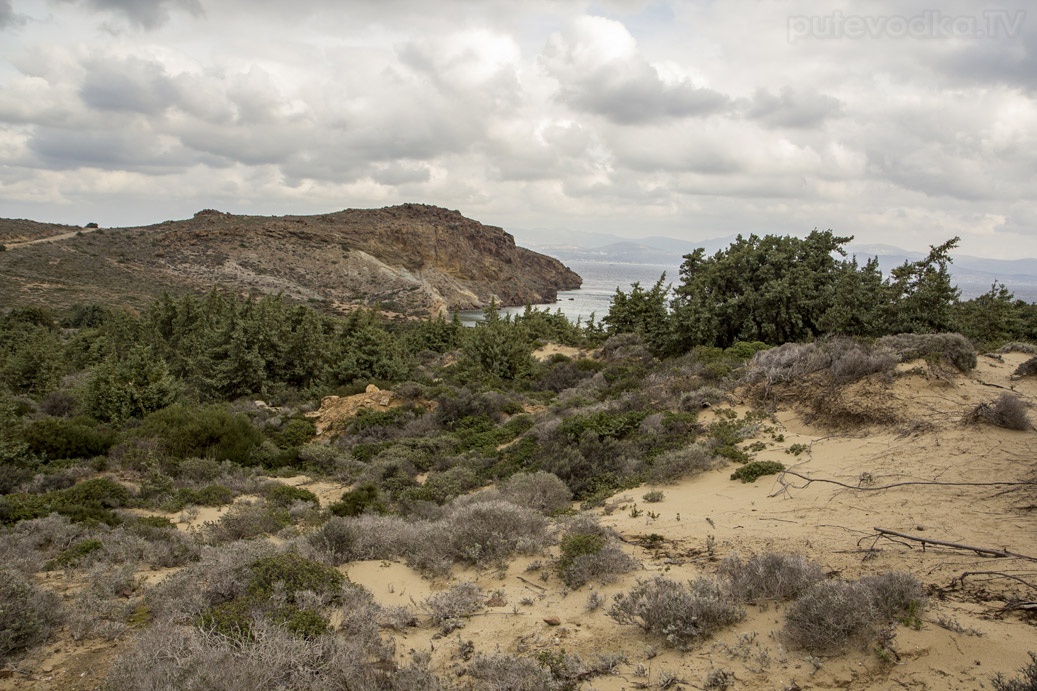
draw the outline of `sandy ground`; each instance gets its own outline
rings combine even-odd
[[[1037,489],[1031,487],[911,485],[879,490],[857,489],[785,476],[766,476],[749,485],[731,480],[729,466],[663,487],[663,501],[648,504],[641,497],[651,486],[625,492],[596,514],[623,537],[625,548],[643,567],[611,584],[592,584],[569,593],[554,574],[544,580],[527,568],[533,558],[516,559],[505,571],[467,569],[431,582],[399,562],[356,562],[341,568],[352,580],[367,587],[381,604],[414,608],[431,593],[460,580],[473,580],[485,589],[488,605],[459,630],[444,636],[426,626],[391,633],[402,661],[413,651],[430,651],[434,667],[449,675],[463,668],[462,644],[471,642],[477,652],[524,654],[565,650],[591,661],[600,655],[618,656],[615,674],[590,679],[580,688],[610,690],[656,688],[674,676],[687,688],[704,688],[706,675],[715,669],[734,673],[733,689],[901,689],[936,690],[989,688],[994,673],[1015,674],[1037,647],[1037,617],[1019,610],[1002,611],[1006,603],[1036,596],[1023,585],[1002,577],[970,576],[962,586],[960,575],[974,571],[998,571],[1037,581],[1037,562],[985,557],[972,552],[875,538],[876,527],[935,539],[1037,556]],[[815,657],[786,645],[780,634],[784,604],[749,606],[744,621],[688,652],[675,651],[632,626],[620,626],[607,616],[608,604],[592,612],[586,607],[591,592],[610,597],[655,574],[677,579],[715,575],[719,560],[736,552],[745,556],[768,550],[805,553],[830,573],[847,579],[894,569],[911,572],[928,587],[931,601],[920,631],[898,625],[892,647],[899,659],[884,660],[864,644],[832,657]],[[779,408],[757,438],[767,444],[757,460],[776,460],[808,478],[834,480],[856,488],[866,472],[873,488],[904,481],[981,482],[1033,480],[1037,474],[1037,433],[962,424],[962,415],[980,402],[989,402],[1009,388],[1031,407],[1037,400],[1037,380],[1012,380],[1010,374],[1027,357],[1009,353],[1002,361],[981,357],[978,369],[967,377],[911,365],[890,384],[883,404],[896,412],[899,423],[839,433],[810,426],[793,409]],[[13,677],[0,678],[0,688],[93,689],[116,652],[115,644],[87,641],[82,644],[56,643],[22,661]],[[315,492],[323,505],[338,498],[343,487],[300,476],[280,480]],[[548,566],[557,548],[535,558]],[[786,452],[796,444],[807,448],[796,456]],[[649,548],[646,535],[662,536]]]

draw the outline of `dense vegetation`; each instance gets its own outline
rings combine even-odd
[[[180,645],[186,657],[227,670],[227,689],[250,683],[250,666],[272,641],[304,660],[278,677],[286,687],[308,688],[327,659],[342,661],[343,686],[361,688],[436,688],[421,663],[399,668],[378,636],[378,626],[406,626],[416,615],[382,610],[331,568],[356,559],[400,559],[426,574],[443,574],[456,565],[500,565],[514,555],[542,551],[557,526],[561,557],[542,573],[572,588],[609,580],[636,567],[612,534],[586,515],[566,516],[575,497],[584,507],[600,505],[619,489],[666,483],[731,462],[739,464],[731,478],[749,482],[782,469],[782,463],[753,461],[753,453],[778,440],[764,411],[739,415],[721,406],[701,420],[702,409],[724,401],[738,382],[762,388],[815,375],[839,384],[891,370],[899,360],[921,358],[966,370],[976,365],[974,343],[990,346],[1037,337],[1036,307],[1015,300],[1001,285],[976,300],[961,301],[946,272],[954,240],[883,278],[876,265],[839,257],[846,239],[815,231],[806,239],[752,236],[707,259],[701,251],[686,256],[679,286],[618,291],[602,323],[572,324],[559,313],[533,310],[505,319],[491,306],[475,329],[445,318],[389,323],[370,310],[336,318],[276,296],[246,298],[219,290],[200,296],[163,296],[142,313],[100,304],[56,312],[35,308],[11,308],[0,314],[0,556],[5,566],[2,610],[27,613],[16,623],[0,623],[0,661],[45,640],[63,620],[80,636],[119,637],[129,626],[150,625],[149,639],[111,680],[112,688],[142,688],[150,669],[165,670],[184,688],[213,683],[161,654],[162,646]],[[645,580],[611,609],[612,616],[685,648],[742,616],[718,582],[681,583]],[[359,394],[371,383],[393,390],[405,404],[355,415],[319,441],[310,416],[323,396]],[[574,662],[563,657],[527,666],[528,658],[476,658],[468,673],[481,680],[496,674],[544,675],[543,688],[564,688]],[[52,598],[32,585],[30,575],[42,569],[83,570],[89,583],[62,615],[47,609]],[[226,504],[230,509],[194,537],[178,532],[164,516],[134,516],[127,507],[170,513]],[[484,597],[463,588],[424,605],[433,625],[450,629]],[[334,480],[349,488],[322,509],[314,493],[270,479],[300,473]],[[895,614],[877,609],[844,637],[813,643],[810,612],[788,626],[808,647],[831,648]],[[159,590],[141,591],[131,574],[136,564],[184,568]],[[332,605],[359,612],[340,626],[356,635],[354,644],[331,640],[328,613]],[[585,351],[538,360],[531,354],[546,341]],[[804,593],[816,578],[803,564],[777,563],[753,571],[800,569]],[[873,599],[865,585],[810,596]],[[283,551],[248,540],[273,533],[291,541]],[[379,660],[393,675],[375,675],[367,660]],[[674,621],[674,602],[693,615]],[[733,583],[745,574],[731,566],[726,578]]]

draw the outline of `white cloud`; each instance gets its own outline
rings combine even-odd
[[[989,39],[789,38],[790,20],[865,11],[873,18],[909,17],[926,10],[921,0],[876,0],[865,7],[838,2],[830,12],[806,0],[717,2],[618,0],[532,0],[527,3],[296,0],[0,0],[0,28],[6,45],[0,64],[0,183],[6,214],[70,222],[139,223],[186,216],[206,206],[255,213],[307,213],[408,201],[437,203],[503,226],[552,227],[703,238],[733,232],[806,232],[817,226],[918,250],[958,233],[971,254],[1037,254],[1037,97],[1034,93],[1036,22],[1024,22],[1017,35]],[[964,16],[979,13],[973,2],[948,0],[942,11]],[[1006,0],[1006,10],[1027,9],[1021,0]]]

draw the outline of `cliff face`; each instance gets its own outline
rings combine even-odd
[[[580,287],[581,278],[554,259],[516,246],[513,237],[498,227],[486,226],[450,210],[418,203],[378,209],[357,209],[316,216],[267,217],[232,215],[206,209],[190,219],[137,228],[105,229],[29,245],[9,244],[10,251],[0,254],[0,288],[38,294],[41,286],[64,286],[53,296],[59,303],[70,294],[89,291],[91,282],[101,295],[120,290],[119,285],[151,293],[150,286],[199,290],[218,283],[247,292],[281,292],[293,299],[321,302],[345,309],[357,304],[381,304],[390,311],[416,316],[446,310],[482,307],[494,298],[503,306],[554,301],[557,291]],[[67,285],[69,276],[74,276],[74,286]]]

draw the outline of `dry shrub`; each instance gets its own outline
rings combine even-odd
[[[810,562],[802,555],[768,552],[751,557],[744,562],[738,555],[730,556],[721,563],[720,574],[724,581],[725,588],[737,601],[753,603],[763,600],[786,600],[793,599],[801,595],[811,586],[823,578],[822,568]]]
[[[20,654],[45,643],[63,618],[60,598],[54,593],[40,589],[29,580],[13,572],[0,569],[0,665]]]
[[[869,349],[850,339],[836,337],[817,344],[809,343],[788,343],[778,347],[756,353],[750,362],[746,378],[750,383],[763,382],[770,386],[776,383],[798,381],[816,372],[828,371],[836,383],[845,384],[875,373],[892,371],[897,361],[893,353],[884,348]]]
[[[1037,355],[1020,364],[1012,374],[1017,377],[1032,376],[1037,373]]]
[[[981,403],[964,415],[963,420],[966,424],[973,424],[981,422],[1008,429],[1022,431],[1029,430],[1031,426],[1026,414],[1026,406],[1014,395],[1004,392],[1000,397],[991,403]]]
[[[710,386],[703,386],[693,391],[682,394],[677,408],[682,412],[695,412],[719,402],[726,402],[730,400],[729,394],[721,389]]]
[[[846,646],[849,641],[862,636],[871,631],[880,618],[872,600],[870,590],[859,582],[823,581],[816,584],[804,595],[789,606],[785,615],[784,633],[791,642],[808,650],[818,652],[836,651]]]
[[[877,341],[878,346],[887,350],[894,354],[901,363],[917,359],[933,360],[940,359],[947,361],[961,372],[968,372],[977,366],[977,353],[971,342],[964,335],[951,333],[933,334],[906,334],[901,334],[884,336]]]
[[[863,578],[860,582],[870,590],[873,603],[878,612],[888,620],[905,616],[912,611],[919,612],[925,607],[927,599],[924,587],[913,575],[898,571],[888,571],[882,574]]]
[[[686,650],[698,641],[709,637],[719,630],[740,621],[745,613],[734,603],[726,599],[717,584],[707,579],[698,579],[684,584],[657,576],[651,580],[639,580],[637,586],[627,593],[616,595],[608,615],[621,624],[636,624],[647,633],[660,636],[675,647]]]
[[[142,633],[136,648],[116,659],[104,688],[108,691],[163,691],[174,688],[185,691],[237,691],[241,689],[283,689],[287,691],[355,689],[365,691],[431,691],[443,688],[438,680],[422,666],[399,667],[394,660],[392,648],[378,639],[326,635],[304,640],[268,623],[260,622],[253,628],[253,638],[245,642],[191,628],[159,624]]]
[[[648,478],[651,483],[669,484],[717,467],[719,461],[702,443],[695,443],[684,447],[662,453],[654,459],[651,466],[648,470]]]
[[[853,640],[862,638],[874,633],[880,626],[889,624],[895,619],[916,620],[925,608],[926,598],[922,584],[910,574],[892,571],[853,582],[841,581],[822,581],[815,584],[800,598],[791,604],[786,611],[784,633],[791,642],[808,650],[819,652],[838,651]]]
[[[562,684],[555,680],[550,670],[531,658],[500,654],[489,656],[479,653],[468,667],[467,674],[478,681],[478,688],[490,691],[551,691],[563,688]]]
[[[527,507],[545,514],[551,513],[568,507],[572,497],[572,493],[566,485],[555,475],[541,471],[533,473],[519,473],[510,477],[499,487],[500,495],[503,499],[515,505]]]
[[[464,505],[451,512],[445,519],[437,523],[434,535],[444,552],[452,561],[471,564],[490,563],[501,563],[513,554],[534,553],[548,542],[548,522],[539,512],[503,501],[491,501]]]
[[[428,616],[431,624],[437,626],[450,619],[457,619],[474,613],[482,609],[485,597],[481,588],[471,581],[464,581],[445,590],[429,595],[421,604],[421,608]]]
[[[1014,679],[1007,679],[999,672],[992,680],[992,685],[995,691],[1037,691],[1037,656],[1031,651],[1029,654],[1031,662],[1019,670],[1021,676]]]
[[[1003,354],[1007,353],[1018,352],[1033,356],[1037,356],[1037,345],[1017,341],[1015,342],[1011,342],[999,348],[996,352]]]

